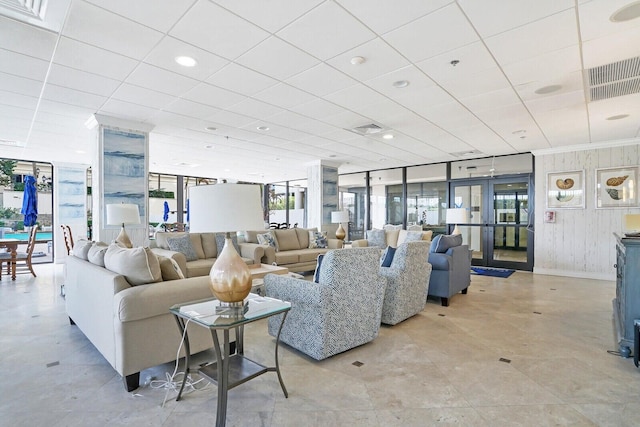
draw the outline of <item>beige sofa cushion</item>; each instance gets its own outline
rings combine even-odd
[[[138,247],[132,248],[125,248],[118,245],[119,244],[112,243],[107,250],[104,258],[105,268],[113,272],[123,275],[132,286],[161,281],[162,279],[161,271],[158,259],[149,248]]]
[[[317,228],[306,229],[302,228],[294,228],[296,231],[299,243],[299,248],[304,249],[304,248],[308,248],[310,246],[309,231],[316,232]]]
[[[84,260],[88,260],[88,253],[92,246],[94,242],[84,239],[79,239],[74,245],[72,251],[73,256],[77,257]]]
[[[285,251],[292,250],[301,249],[300,243],[297,236],[297,229],[277,229],[273,230],[276,237],[278,251]],[[307,245],[305,248],[308,246],[308,237],[307,240]]]
[[[217,258],[218,252],[215,233],[200,233],[200,235],[203,251],[204,256],[201,258]]]

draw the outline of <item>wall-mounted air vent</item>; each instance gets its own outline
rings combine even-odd
[[[589,93],[590,101],[597,101],[636,93],[640,93],[640,56],[588,69]]]

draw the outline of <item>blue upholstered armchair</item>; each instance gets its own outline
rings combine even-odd
[[[462,240],[460,235],[459,240],[455,245],[450,242],[439,250],[435,251],[433,246],[439,242],[433,243],[428,257],[429,262],[432,266],[428,295],[433,296],[440,297],[442,306],[448,306],[450,298],[461,291],[465,295],[470,284],[470,272],[471,262],[469,249],[467,245],[461,245]],[[453,238],[458,236],[443,236],[441,240]]]
[[[352,249],[330,250],[324,255],[319,274],[319,283],[293,278],[283,275],[267,275],[264,281],[267,296],[290,301],[292,306],[282,330],[280,340],[317,360],[321,360],[371,341],[378,335],[381,321],[382,306],[387,280],[379,274],[380,264],[380,248],[352,248]],[[269,333],[273,336],[277,336],[280,318],[269,319]]]
[[[387,278],[388,283],[385,293],[381,322],[387,324],[394,325],[422,311],[425,307],[429,282],[432,268],[428,261],[430,242],[424,241],[405,242],[397,248],[390,267],[380,267],[380,273]]]

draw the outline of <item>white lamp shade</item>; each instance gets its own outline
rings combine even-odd
[[[347,223],[349,220],[349,212],[347,211],[333,211],[335,212],[331,212],[331,222],[334,223]]]
[[[189,188],[189,228],[191,232],[232,232],[250,230],[261,230],[265,228],[264,223],[260,189],[259,185],[237,184],[224,183],[224,184],[194,186]]]
[[[640,231],[640,214],[626,214],[624,217],[624,229],[627,231],[633,231],[635,232]]]
[[[468,215],[468,211],[464,208],[450,208],[446,210],[446,224],[460,224],[469,222]]]
[[[140,216],[137,204],[106,204],[106,217],[107,225],[121,225],[140,224]]]

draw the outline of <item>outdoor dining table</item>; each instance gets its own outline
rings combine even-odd
[[[21,241],[18,239],[0,239],[0,248],[6,248],[10,250],[11,256],[11,263],[9,264],[11,267],[11,279],[14,280],[16,279],[16,266],[17,252],[17,248]]]

